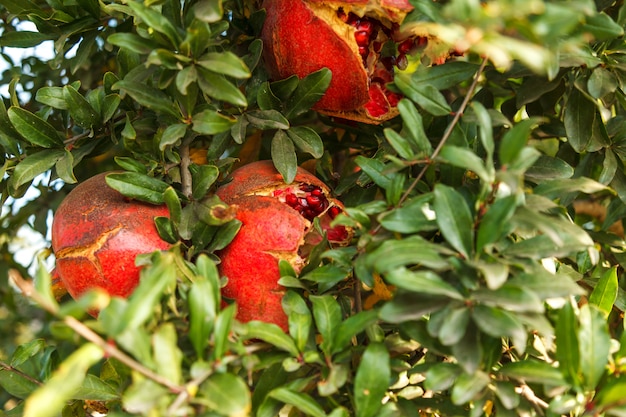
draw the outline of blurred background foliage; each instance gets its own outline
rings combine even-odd
[[[6,92],[0,107],[0,198],[3,207],[0,219],[0,415],[62,416],[96,415],[310,416],[531,415],[626,415],[626,337],[623,332],[626,192],[625,154],[626,7],[622,1],[474,0],[415,0],[403,27],[435,38],[460,56],[434,67],[417,54],[393,82],[403,96],[398,117],[380,126],[348,123],[309,111],[329,74],[323,70],[302,79],[269,80],[261,56],[262,5],[252,0],[0,0],[0,52],[8,67],[0,76]],[[317,247],[299,278],[283,264],[284,307],[290,318],[289,333],[264,323],[236,323],[233,307],[221,309],[215,251],[227,244],[236,228],[205,221],[213,192],[225,174],[243,162],[271,158],[287,179],[298,165],[305,165],[329,184],[348,209],[336,220],[355,229],[353,244],[340,248]],[[52,251],[43,248],[24,261],[15,251],[25,230],[48,239],[49,217],[72,186],[98,172],[124,169],[117,188],[128,196],[166,204],[178,214],[160,228],[179,242],[171,251],[146,257],[140,287],[127,301],[95,293],[77,301],[54,298],[50,290]],[[16,62],[10,50],[51,44],[56,54],[51,60],[30,56]],[[97,321],[84,313],[92,306],[104,307]],[[305,125],[313,133],[294,141]]]

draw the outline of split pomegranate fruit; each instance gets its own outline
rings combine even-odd
[[[51,231],[52,246],[56,259],[56,273],[71,296],[76,299],[89,290],[99,288],[114,296],[128,297],[139,282],[140,268],[134,264],[137,255],[170,248],[170,244],[161,239],[154,224],[154,218],[158,216],[169,216],[166,205],[153,205],[129,199],[107,185],[105,178],[107,172],[90,178],[75,187],[60,204],[54,216]]]
[[[372,124],[378,124],[397,115],[397,104],[402,96],[387,89],[386,84],[393,80],[394,68],[404,69],[407,65],[407,54],[426,48],[428,37],[408,35],[400,32],[400,25],[408,12],[414,9],[407,0],[265,0],[263,5],[267,13],[261,36],[264,42],[264,55],[271,76],[278,79],[286,78],[294,74],[301,78],[326,66],[333,74],[327,93],[312,108],[324,114]]]
[[[352,237],[352,231],[343,226],[330,227],[333,219],[344,210],[343,204],[331,196],[329,188],[315,176],[300,167],[292,184],[285,184],[281,175],[270,161],[258,161],[243,166],[231,173],[231,181],[219,188],[216,193],[223,201],[237,208],[236,218],[242,222],[241,229],[231,243],[219,255],[222,261],[219,265],[220,273],[229,279],[222,291],[223,296],[237,302],[237,319],[243,322],[258,320],[276,324],[286,331],[288,327],[288,319],[282,308],[282,298],[285,290],[278,282],[280,275],[278,264],[280,260],[287,260],[297,273],[301,271],[313,246],[321,242],[324,237],[312,226],[316,217],[330,244],[347,245]]]

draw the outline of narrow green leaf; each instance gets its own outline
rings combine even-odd
[[[154,354],[154,361],[157,366],[158,373],[166,378],[174,384],[180,384],[182,380],[182,374],[181,367],[183,358],[183,354],[177,345],[178,339],[175,327],[172,323],[163,323],[152,335],[152,343]]]
[[[291,390],[291,389],[283,387],[273,389],[269,394],[269,397],[273,398],[287,404],[291,405],[301,411],[312,417],[326,417],[326,413],[317,402],[312,397],[307,394]]]
[[[567,102],[564,113],[564,122],[565,128],[569,142],[576,152],[581,152],[585,150],[591,139],[592,135],[592,129],[594,121],[597,116],[596,105],[592,102],[581,92],[577,89],[573,88],[570,93]]]
[[[608,363],[611,346],[611,338],[606,321],[602,313],[589,303],[580,307],[579,319],[580,325],[578,335],[580,351],[580,368],[583,378],[583,387],[587,390],[591,390],[595,389],[606,370]]]
[[[34,114],[25,109],[17,107],[10,107],[8,110],[8,116],[14,127],[21,136],[33,145],[45,148],[62,147],[63,141],[60,134],[51,124]]]
[[[328,357],[331,352],[334,348],[333,344],[335,340],[337,332],[341,323],[342,316],[340,307],[336,300],[331,296],[327,295],[321,296],[311,296],[309,297],[313,305],[313,313],[315,320],[316,326],[322,337],[321,348]]]
[[[71,116],[77,124],[85,128],[89,128],[100,123],[99,115],[83,95],[78,92],[72,85],[67,85],[63,87],[64,98],[67,104]]]
[[[286,133],[282,130],[278,130],[273,137],[271,144],[271,156],[275,167],[281,174],[285,182],[286,183],[290,183],[294,180],[297,170],[297,157],[294,145],[292,141]]]
[[[203,399],[207,401],[210,408],[217,411],[222,415],[233,417],[249,415],[251,407],[251,394],[245,381],[240,377],[231,373],[217,373],[212,375],[202,384],[200,389],[203,395]]]
[[[459,376],[452,389],[451,394],[451,399],[454,404],[459,405],[466,404],[480,394],[491,381],[489,375],[484,372],[479,371],[472,374],[463,373]]]
[[[177,119],[181,119],[181,115],[180,111],[170,97],[162,91],[153,87],[149,86],[144,83],[138,83],[131,81],[122,80],[115,83],[112,88],[122,90],[124,91],[140,104],[145,107],[155,111],[164,113]]]
[[[57,109],[66,110],[68,106],[64,96],[64,88],[60,87],[43,87],[36,91],[35,99],[41,103]]]
[[[176,27],[172,22],[168,20],[166,16],[156,10],[145,5],[137,1],[132,0],[127,2],[127,3],[136,15],[150,28],[166,36],[170,41],[173,46],[177,48],[182,40],[182,39]]]
[[[414,157],[414,153],[411,146],[410,142],[401,135],[395,130],[390,128],[385,128],[384,133],[385,137],[389,143],[398,154],[402,158],[409,160]]]
[[[434,195],[433,208],[437,215],[436,219],[442,234],[451,246],[462,254],[465,258],[469,258],[472,252],[474,239],[473,218],[469,207],[462,195],[451,187],[441,184],[436,184],[434,191]]]
[[[478,65],[460,61],[453,62],[449,62],[444,65],[430,66],[420,66],[417,71],[411,74],[411,81],[416,84],[426,84],[431,85],[439,90],[446,89],[457,85],[463,81],[470,79],[474,75],[478,69]]]
[[[197,200],[203,199],[207,193],[209,189],[216,181],[219,175],[219,168],[214,165],[202,165],[195,168],[192,174],[192,197]]]
[[[425,374],[424,387],[429,390],[438,391],[443,391],[449,389],[454,383],[458,377],[462,373],[462,369],[458,364],[452,363],[440,362],[429,367]]]
[[[382,404],[382,399],[388,388],[391,376],[390,359],[389,352],[383,343],[372,343],[365,349],[354,380],[354,397],[356,417],[372,417],[377,416]]]
[[[285,104],[285,115],[287,119],[291,119],[301,114],[310,109],[313,105],[319,101],[330,84],[332,76],[331,71],[326,68],[322,68],[301,79],[296,88]]]
[[[298,149],[309,154],[315,158],[321,158],[324,152],[324,145],[318,133],[308,126],[295,126],[285,131]]]
[[[301,296],[294,291],[287,291],[282,300],[282,305],[283,309],[288,316],[288,320],[289,334],[294,340],[299,350],[303,352],[310,337],[311,325],[313,321],[308,305]]]
[[[245,113],[246,117],[251,124],[263,130],[272,129],[283,129],[285,130],[290,128],[289,122],[279,111],[270,109],[272,110],[266,110],[252,111]]]
[[[497,200],[489,207],[486,213],[482,218],[478,229],[476,241],[476,248],[477,252],[482,251],[486,246],[497,243],[501,239],[505,237],[512,229],[509,219],[513,216],[515,210],[519,203],[518,199],[514,194]]]
[[[545,384],[549,386],[563,386],[565,382],[559,369],[545,362],[532,359],[526,359],[516,362],[511,362],[503,365],[498,372],[504,376],[518,379],[525,382]]]
[[[199,58],[197,64],[213,72],[241,79],[249,78],[251,75],[250,71],[243,61],[237,55],[229,51],[224,52],[209,52]]]
[[[580,386],[581,379],[580,366],[581,366],[578,336],[578,323],[574,308],[569,301],[559,311],[555,328],[556,342],[556,357],[559,363],[559,367],[562,371],[565,378],[575,384],[576,386]]]
[[[617,266],[613,266],[613,267],[604,272],[589,297],[589,303],[597,307],[603,314],[606,319],[612,310],[618,294],[618,287]]]
[[[195,132],[206,135],[213,135],[227,131],[232,127],[235,122],[235,120],[217,112],[212,110],[206,110],[192,115],[192,128]]]
[[[538,118],[528,118],[530,119],[525,119],[516,124],[509,130],[505,133],[500,143],[499,150],[499,156],[501,164],[509,164],[519,157],[521,151],[529,140],[532,131],[538,123]]]
[[[432,146],[424,130],[423,121],[422,117],[413,103],[407,99],[402,99],[398,104],[398,109],[402,117],[404,123],[403,128],[407,132],[406,139],[410,141],[413,147],[417,152],[419,154],[432,155]]]
[[[66,401],[72,398],[73,396],[83,383],[87,370],[98,361],[102,359],[104,352],[94,344],[88,343],[79,348],[74,352],[58,367],[49,380],[26,399],[24,409],[24,417],[53,417],[59,414],[65,405]]]
[[[527,313],[543,313],[544,309],[543,300],[533,292],[523,286],[515,286],[507,283],[494,290],[483,288],[478,289],[472,293],[471,298],[486,305],[500,307],[512,312]]]
[[[259,321],[251,321],[247,323],[244,334],[247,339],[255,339],[255,338],[263,340],[275,346],[280,349],[288,352],[294,356],[298,356],[299,352],[297,347],[292,339],[283,332],[277,325],[266,323]]]
[[[487,169],[481,158],[479,158],[472,150],[451,145],[447,145],[442,148],[438,158],[449,164],[474,172],[483,181],[487,183],[493,182],[494,178],[494,174]]]
[[[434,86],[430,84],[418,83],[406,76],[395,76],[394,82],[399,89],[409,98],[429,113],[435,116],[443,116],[448,115],[452,111],[441,92]]]
[[[198,82],[201,89],[205,94],[215,99],[230,103],[236,106],[245,107],[247,106],[247,101],[245,96],[237,86],[236,86],[223,75],[215,73],[203,68],[198,67]]]
[[[467,330],[471,315],[469,309],[464,306],[463,307],[455,308],[449,311],[448,312],[441,323],[439,330],[438,338],[444,346],[449,346],[457,344],[461,341]]]
[[[521,353],[525,352],[528,335],[526,330],[518,317],[502,309],[483,305],[476,305],[472,311],[472,317],[474,322],[482,331],[491,336],[496,338],[511,337],[515,350]]]
[[[168,146],[175,145],[178,141],[184,137],[187,131],[188,125],[184,123],[176,123],[168,126],[163,132],[160,139],[159,144],[159,149],[164,150]]]
[[[333,348],[331,354],[337,353],[348,347],[353,337],[354,337],[378,321],[378,312],[374,310],[369,310],[367,311],[363,311],[349,317],[340,323],[338,328],[335,332],[335,339],[332,343]]]
[[[124,172],[122,173],[111,173],[106,176],[106,181],[108,185],[126,196],[154,204],[161,204],[165,201],[163,194],[169,185],[160,180],[147,176],[147,175],[134,172]]]
[[[385,280],[391,284],[409,291],[426,294],[443,296],[458,300],[464,300],[463,295],[454,287],[443,280],[434,272],[425,270],[417,271],[412,271],[406,268],[402,267],[390,271],[385,274]]]
[[[45,41],[54,39],[54,37],[49,34],[31,31],[4,31],[0,39],[0,47],[25,48],[35,47]]]
[[[31,181],[38,175],[47,171],[55,165],[59,160],[65,156],[65,150],[51,149],[49,150],[45,150],[31,154],[25,158],[16,166],[11,179],[11,187],[16,190],[22,185]]]
[[[108,42],[121,48],[125,48],[137,54],[146,55],[150,53],[159,46],[155,41],[138,36],[137,34],[126,32],[118,32],[112,34],[107,37]]]

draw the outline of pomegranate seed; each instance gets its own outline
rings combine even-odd
[[[359,25],[360,21],[359,17],[353,13],[349,13],[346,23],[350,24],[352,26],[356,27]]]
[[[364,46],[359,46],[358,51],[359,49],[359,54],[364,58],[366,58],[369,52],[368,48]]]
[[[317,196],[319,197],[324,195],[322,190],[319,188],[317,188],[311,191],[311,193],[312,195]]]
[[[373,29],[373,25],[371,21],[367,20],[362,20],[356,27],[358,31],[364,31],[369,34],[370,33],[371,33]]]
[[[375,41],[372,43],[373,47],[373,51],[377,53],[378,53],[382,50],[382,46],[383,46],[382,42],[376,41]]]
[[[338,207],[336,206],[333,206],[329,208],[328,213],[331,218],[332,219],[333,219],[343,211]]]
[[[418,37],[416,41],[417,46],[420,47],[426,46],[427,42],[428,44],[428,39],[425,37]]]
[[[365,31],[359,31],[355,33],[355,38],[358,46],[367,46],[369,43],[369,34]]]
[[[386,91],[386,96],[390,105],[394,107],[397,107],[398,102],[403,98],[403,96],[397,93]]]
[[[322,200],[318,197],[313,195],[310,195],[306,197],[306,200],[308,204],[310,207],[319,208]]]
[[[398,51],[400,55],[406,54],[407,53],[413,48],[414,44],[414,40],[410,38],[402,42],[398,47]]]
[[[287,194],[285,198],[285,202],[289,205],[293,207],[299,203],[296,195],[289,193],[291,194]]]

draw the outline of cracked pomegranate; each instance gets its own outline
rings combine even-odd
[[[265,0],[264,5],[267,15],[261,36],[264,42],[264,55],[271,75],[276,78],[285,78],[295,74],[302,77],[322,68],[329,68],[333,74],[330,85],[325,94],[313,108],[324,114],[374,124],[390,119],[398,114],[396,106],[401,96],[387,89],[386,84],[393,80],[394,68],[406,69],[408,53],[425,47],[428,41],[426,37],[409,36],[400,32],[399,27],[405,16],[412,8],[408,0]]]
[[[280,277],[278,260],[287,260],[298,273],[306,263],[308,254],[312,246],[321,242],[323,238],[312,225],[316,217],[331,244],[343,245],[349,243],[353,232],[342,226],[330,227],[331,221],[344,210],[343,205],[331,196],[328,187],[316,177],[300,167],[292,184],[285,184],[281,176],[275,169],[271,161],[258,161],[239,168],[231,174],[231,181],[218,189],[217,194],[223,201],[237,207],[236,217],[243,223],[235,239],[220,253],[221,262],[219,266],[221,274],[229,279],[222,291],[224,296],[237,302],[238,307],[237,318],[242,321],[260,320],[278,325],[285,331],[288,326],[288,320],[282,308],[282,299],[285,289],[277,283]]]
[[[52,231],[52,246],[56,259],[56,272],[66,289],[73,298],[79,297],[90,289],[100,288],[112,295],[128,297],[139,282],[140,267],[135,265],[135,257],[140,254],[167,249],[171,246],[159,237],[154,221],[156,216],[169,216],[166,205],[157,206],[128,199],[105,183],[106,172],[86,180],[74,188],[60,204],[53,218]]]

